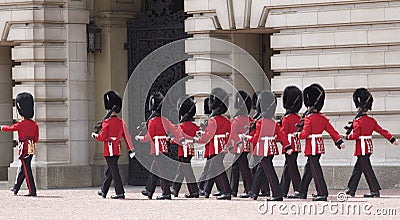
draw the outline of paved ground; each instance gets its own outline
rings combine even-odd
[[[1,203],[0,214],[0,219],[129,219],[243,219],[283,219],[296,217],[296,219],[315,219],[319,218],[330,219],[336,219],[344,217],[351,217],[355,219],[369,219],[373,218],[398,219],[400,215],[400,190],[382,190],[380,199],[365,199],[361,196],[367,191],[359,191],[355,198],[350,198],[345,202],[338,202],[336,195],[339,191],[330,191],[331,195],[328,202],[312,202],[308,200],[287,200],[277,203],[265,203],[262,197],[256,200],[234,198],[230,201],[218,201],[214,198],[206,199],[184,199],[182,193],[178,198],[174,198],[170,201],[149,200],[140,194],[142,188],[136,187],[126,187],[126,200],[121,200],[103,199],[96,195],[98,188],[58,190],[39,190],[36,198],[22,196],[28,192],[22,189],[17,197],[9,190],[0,190]],[[268,207],[267,212],[264,207]]]

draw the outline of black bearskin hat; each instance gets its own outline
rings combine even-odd
[[[111,90],[111,91],[106,92],[104,95],[104,106],[106,110],[111,110],[117,113],[118,113],[121,111],[122,105],[122,99],[120,95],[114,91]]]
[[[228,94],[227,93],[224,89],[220,88],[214,88],[211,92],[209,102],[210,108],[216,115],[223,114],[228,110],[229,102]]]
[[[283,95],[283,106],[287,111],[289,113],[298,113],[300,110],[302,106],[303,100],[302,92],[298,87],[294,86],[289,86],[285,88]]]
[[[164,95],[163,94],[159,92],[154,92],[150,97],[148,105],[150,111],[157,111],[161,112],[161,108],[164,97]]]
[[[212,113],[211,112],[209,101],[211,99],[207,98],[204,100],[203,111],[204,109],[204,114],[208,115]]]
[[[272,118],[275,116],[276,106],[276,97],[271,91],[263,90],[258,96],[257,107],[257,111],[261,112],[263,118]]]
[[[235,98],[234,108],[238,110],[238,114],[242,115],[246,115],[250,113],[252,106],[252,101],[250,96],[244,91],[238,91]]]
[[[323,108],[325,99],[325,92],[322,86],[318,84],[313,84],[306,88],[305,88],[303,93],[304,99],[304,103],[306,107],[309,107],[314,106],[317,111],[319,112]],[[319,98],[318,102],[317,103],[318,96]]]
[[[15,104],[19,114],[22,116],[23,116],[28,119],[29,119],[33,118],[34,112],[34,102],[33,97],[30,93],[26,92],[21,92],[23,93],[19,93],[16,98],[16,104]]]
[[[177,107],[177,109],[180,117],[185,117],[184,121],[191,120],[192,120],[196,113],[196,104],[193,97],[185,96],[178,98]]]
[[[357,88],[353,94],[353,100],[355,104],[356,108],[364,107],[367,110],[372,110],[372,106],[373,100],[372,94],[365,88]]]
[[[255,111],[257,108],[257,104],[258,96],[260,92],[261,91],[256,91],[258,92],[253,93],[252,98],[252,107]]]

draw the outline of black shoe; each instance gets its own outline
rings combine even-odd
[[[239,194],[239,198],[247,198],[251,197],[251,193],[244,193],[240,195]]]
[[[355,191],[353,191],[349,189],[345,191],[346,196],[347,195],[350,195],[351,197],[355,197]]]
[[[233,192],[232,191],[231,196],[236,197],[237,197],[237,192]]]
[[[327,201],[327,196],[325,195],[318,195],[314,197],[313,197],[312,201]]]
[[[123,194],[115,194],[117,195],[113,195],[112,194],[111,199],[125,199],[125,195]]]
[[[375,192],[371,192],[367,194],[364,194],[364,197],[367,198],[379,198],[380,196],[380,195],[379,191]]]
[[[185,198],[199,198],[199,193],[186,193],[185,196]]]
[[[212,194],[212,195],[217,197],[222,195],[222,192],[220,191],[217,192]]]
[[[206,194],[204,190],[199,190],[199,195],[201,196],[205,196],[205,194]]]
[[[223,194],[217,197],[218,200],[231,200],[231,194],[229,193],[225,193],[227,194]]]
[[[170,195],[166,195],[162,194],[162,195],[156,197],[157,200],[171,200],[171,195],[169,194]]]
[[[283,197],[270,197],[272,198],[268,198],[267,201],[283,201]]]
[[[154,195],[152,193],[146,190],[142,190],[141,194],[142,192],[142,195],[146,196],[150,199],[152,199],[152,195]]]
[[[264,197],[269,197],[270,196],[270,192],[262,192],[257,196]]]
[[[172,187],[171,191],[171,195],[172,193],[174,197],[178,197],[179,193],[180,192],[178,192],[174,189]]]
[[[306,199],[307,196],[302,193],[298,192],[296,192],[292,195],[288,195],[287,198],[292,199]]]
[[[31,197],[35,197],[38,195],[35,193],[29,193],[23,196]]]
[[[101,192],[103,191],[98,191],[97,194],[103,198],[106,198],[106,193]]]
[[[258,195],[254,193],[250,193],[252,194],[249,194],[249,198],[253,198],[251,199],[256,200],[258,199]]]

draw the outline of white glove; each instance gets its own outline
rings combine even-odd
[[[140,141],[144,139],[144,136],[142,136],[136,135],[135,138],[135,140]]]
[[[134,158],[136,154],[135,152],[131,150],[129,153],[129,156],[132,160],[133,156]]]
[[[345,149],[345,144],[343,142],[340,146],[340,149]]]
[[[96,140],[96,139],[98,136],[98,134],[94,132],[92,132],[91,135],[92,138]]]
[[[398,142],[398,140],[397,138],[393,144],[396,145],[400,144]]]
[[[290,149],[286,151],[286,154],[291,155],[293,153],[293,149]]]

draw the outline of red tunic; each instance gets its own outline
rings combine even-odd
[[[231,123],[227,118],[223,116],[218,115],[208,119],[208,125],[204,131],[203,135],[196,141],[199,143],[206,143],[204,157],[207,158],[213,155],[220,153],[224,150],[225,153],[226,149],[226,142],[229,138],[229,134],[231,129]]]
[[[22,159],[26,157],[24,156],[36,154],[35,153],[35,145],[38,141],[39,135],[39,129],[36,121],[26,119],[9,126],[2,126],[1,129],[4,132],[10,132],[17,131],[18,133],[18,154],[20,159]]]
[[[167,137],[167,132],[173,135],[173,136],[175,140],[179,140],[183,137],[182,136],[177,127],[170,121],[166,118],[160,116],[156,116],[156,117],[151,118],[148,123],[148,132],[145,136],[143,140],[140,141],[145,142],[150,142],[150,155],[158,155],[161,153],[160,152],[165,154],[168,153],[168,144],[170,137]]]
[[[375,119],[366,115],[362,115],[362,116],[354,120],[353,125],[353,131],[348,137],[349,140],[356,140],[354,156],[372,154],[373,152],[372,135],[373,131],[376,131],[388,140],[392,139],[393,137],[391,133],[380,126]]]
[[[281,142],[284,147],[289,146],[290,144],[285,133],[281,130],[279,123],[278,123],[271,119],[264,118],[257,121],[255,133],[252,139],[253,145],[253,154],[259,156],[270,156],[279,155],[279,151],[276,142],[277,141]]]
[[[292,113],[287,115],[282,118],[282,130],[288,135],[288,139],[291,145],[293,152],[301,152],[301,146],[300,139],[295,136],[294,134],[297,130],[296,124],[298,124],[300,123],[301,117],[297,114]],[[286,153],[285,146],[283,146],[282,151],[283,154]]]
[[[116,116],[111,116],[110,118],[103,121],[102,124],[102,128],[100,133],[97,137],[96,140],[104,142],[103,156],[107,157],[112,156],[121,156],[121,143],[120,139],[123,137],[127,147],[129,151],[134,148],[130,134],[124,121]]]
[[[179,129],[182,134],[186,140],[187,141],[193,141],[194,137],[196,136],[196,132],[200,129],[199,126],[194,123],[190,121],[185,121],[179,125]],[[182,157],[193,156],[195,155],[194,149],[194,145],[193,143],[189,143],[185,146],[178,144],[178,157]],[[185,148],[186,150],[183,149]]]
[[[334,128],[329,121],[329,120],[323,113],[317,112],[319,113],[314,113],[309,115],[304,118],[304,126],[302,131],[299,135],[299,139],[306,139],[306,144],[304,152],[306,156],[313,155],[324,154],[325,152],[324,143],[322,137],[323,131],[327,131],[336,144],[341,138],[340,135]]]
[[[247,116],[243,116],[242,115],[235,117],[232,122],[231,129],[230,141],[232,142],[233,146],[232,153],[237,154],[235,153],[250,152],[250,142],[244,142],[243,138],[242,138],[238,136],[244,134],[248,131],[248,126],[250,126],[250,123],[254,121],[251,117]],[[254,135],[255,131],[254,129],[249,135],[250,136]],[[238,146],[238,142],[240,142],[243,144],[239,144],[239,148]],[[244,147],[243,143],[247,143]]]

